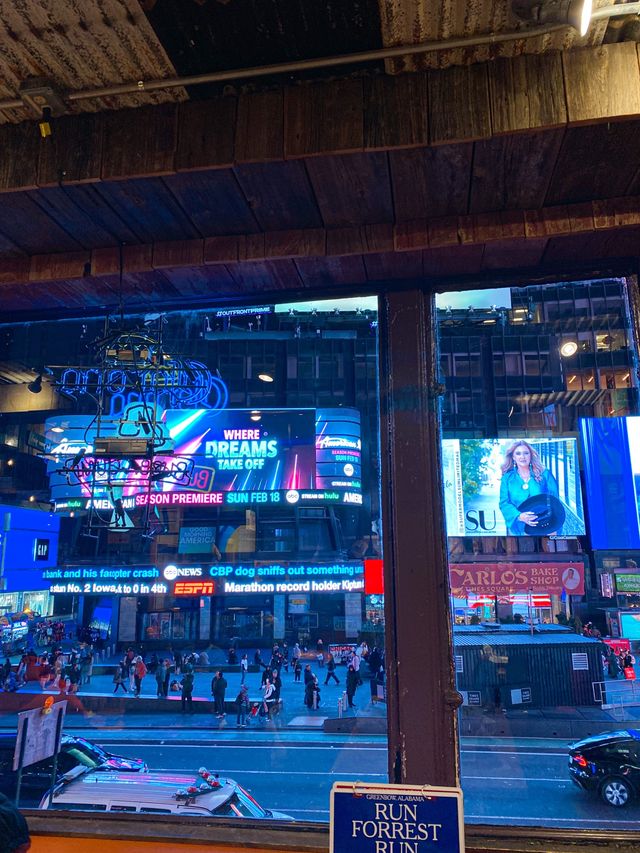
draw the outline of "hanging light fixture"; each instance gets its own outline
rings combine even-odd
[[[565,24],[577,30],[581,36],[585,36],[590,24],[593,8],[593,0],[542,0],[512,0],[512,11],[520,20],[537,25],[554,24]]]

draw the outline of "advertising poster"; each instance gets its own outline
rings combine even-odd
[[[517,439],[444,439],[442,449],[447,536],[548,536],[565,537],[585,535],[585,526],[578,468],[577,441],[572,438],[523,438]]]

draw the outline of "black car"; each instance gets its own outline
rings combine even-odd
[[[57,782],[62,781],[64,774],[79,772],[76,768],[85,768],[89,771],[147,772],[147,765],[142,759],[131,759],[109,753],[100,747],[83,738],[63,734],[57,767]],[[53,757],[23,768],[21,787],[20,804],[24,807],[37,806],[44,793],[49,790],[53,765]],[[1,733],[0,738],[0,792],[13,799],[16,793],[17,772],[13,770],[13,759],[16,743],[16,733]]]
[[[640,794],[640,731],[633,729],[604,733],[589,737],[573,744],[569,751],[569,772],[572,780],[584,790],[597,792],[607,804],[617,807],[621,807]]]

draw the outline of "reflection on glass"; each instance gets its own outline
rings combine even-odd
[[[386,696],[378,430],[377,300],[369,299],[167,312],[5,326],[0,340],[1,387],[12,391],[0,397],[0,475],[3,592],[0,596],[0,626],[5,657],[0,705],[8,735],[3,749],[12,758],[15,747],[15,701],[8,692],[23,695],[25,704],[71,695],[78,713],[67,719],[67,732],[84,734],[83,755],[108,755],[108,761],[89,762],[70,750],[60,765],[53,807],[233,816],[239,819],[328,820],[329,791],[334,778],[387,781]],[[45,807],[49,780],[25,768],[20,804]],[[43,370],[55,396],[53,409],[43,412],[29,386]],[[4,793],[15,795],[15,773],[1,776]],[[366,735],[355,725],[367,717]]]
[[[443,471],[457,683],[463,697],[460,719],[462,772],[466,818],[469,822],[570,827],[635,828],[640,808],[632,776],[639,741],[634,727],[637,716],[636,657],[640,652],[638,478],[638,408],[636,347],[633,343],[624,279],[511,288],[510,311],[495,310],[467,291],[464,299],[474,310],[437,310],[439,347],[442,354],[463,350],[468,340],[484,336],[478,351],[479,378],[473,386],[482,403],[470,409],[456,375],[457,361],[441,358]],[[457,304],[442,293],[440,304]]]

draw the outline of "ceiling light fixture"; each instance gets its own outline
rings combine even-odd
[[[62,427],[58,426],[54,426],[50,428],[50,431],[56,433],[63,433],[64,431],[64,429]]]
[[[566,341],[560,345],[560,356],[567,358],[571,357],[575,355],[578,349],[578,344],[574,341]]]
[[[589,27],[593,10],[593,0],[541,0],[512,0],[512,11],[520,20],[537,25],[565,24],[577,30],[581,36],[585,36]]]
[[[270,375],[266,373],[261,373],[259,374],[258,375],[258,379],[264,382],[270,383],[274,381],[274,378]]]

